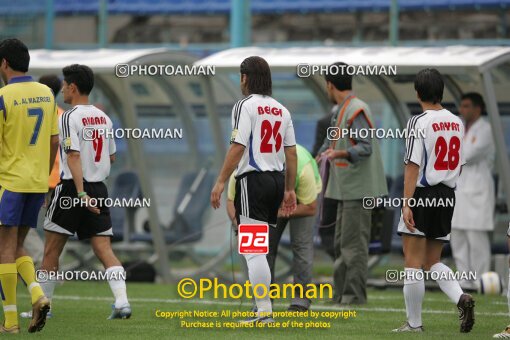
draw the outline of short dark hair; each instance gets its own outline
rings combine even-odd
[[[347,64],[342,62],[336,62],[328,67],[329,70],[334,69],[338,72],[327,72],[325,76],[325,80],[332,83],[337,90],[342,91],[348,90],[352,90],[352,74],[349,74],[346,72]]]
[[[63,70],[64,80],[69,84],[75,84],[81,94],[85,95],[89,95],[94,85],[94,76],[93,72],[89,67],[85,65],[74,64],[64,67]]]
[[[466,100],[466,99],[471,101],[473,105],[480,108],[482,114],[485,110],[485,103],[483,99],[482,95],[476,92],[468,92],[470,93],[466,93],[461,96],[461,100]]]
[[[0,44],[0,63],[4,59],[8,62],[9,66],[15,71],[22,72],[27,72],[29,68],[30,58],[29,52],[27,47],[21,40],[14,38],[4,39]]]
[[[249,93],[252,94],[268,95],[269,97],[272,93],[272,85],[271,72],[268,64],[266,60],[258,56],[252,56],[243,60],[240,66],[240,73],[247,75],[247,88]]]
[[[56,99],[62,87],[62,82],[60,78],[56,75],[52,74],[47,74],[49,75],[44,75],[39,78],[39,83],[43,84],[49,87],[52,91]]]
[[[417,92],[419,97],[422,102],[429,102],[434,104],[441,103],[443,96],[444,87],[444,83],[441,75],[437,69],[431,68],[427,68],[418,72],[415,79],[414,83],[414,87]]]

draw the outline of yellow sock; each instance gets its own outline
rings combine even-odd
[[[0,272],[1,294],[5,318],[4,325],[7,328],[18,325],[18,320],[16,304],[17,271],[15,263],[9,263],[5,264],[0,264]]]
[[[34,264],[32,258],[28,256],[23,256],[17,259],[16,258],[16,263],[17,271],[23,280],[27,287],[31,296],[32,305],[41,297],[44,296],[43,291],[36,279],[35,270]]]

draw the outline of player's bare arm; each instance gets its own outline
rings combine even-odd
[[[110,155],[110,163],[112,164],[114,163],[116,159],[116,155],[115,154],[111,154],[113,155]]]
[[[59,142],[59,138],[58,135],[52,135],[50,139],[50,164],[49,173],[51,174],[53,166],[55,162],[56,155],[58,151]]]
[[[408,205],[408,200],[413,197],[419,172],[419,166],[413,162],[409,162],[405,165],[404,176],[404,200],[402,210],[403,219],[406,226],[411,232],[415,232],[415,224],[413,218],[413,214],[411,209]]]
[[[285,191],[283,200],[282,205],[282,212],[284,216],[288,216],[295,211],[296,207],[296,199],[295,188],[297,168],[297,158],[296,145],[290,146],[284,148],[286,163],[285,186]]]
[[[245,146],[238,143],[232,143],[227,153],[226,157],[219,175],[211,193],[211,205],[214,209],[218,209],[220,206],[221,195],[224,190],[225,183],[231,175],[239,163],[245,150]],[[294,179],[295,181],[295,174]]]
[[[71,172],[76,189],[77,193],[80,193],[84,191],[83,182],[83,178],[82,165],[80,156],[80,152],[71,150],[67,154],[68,157],[67,162],[69,168]],[[99,215],[100,211],[99,208],[90,206],[87,203],[87,208],[92,212]],[[88,203],[91,198],[87,194],[81,199]]]

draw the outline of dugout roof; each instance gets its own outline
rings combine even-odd
[[[164,57],[173,61],[179,53],[169,53],[168,49],[160,48],[154,48],[152,49],[134,49],[130,50],[112,49],[80,50],[34,50],[30,51],[31,58],[30,69],[34,71],[43,70],[53,70],[60,71],[64,66],[76,63],[86,64],[93,69],[95,73],[103,73],[114,74],[115,65],[120,64],[125,64],[133,62],[142,62],[148,58],[153,58],[157,56]]]
[[[252,55],[257,55],[266,59],[273,70],[277,71],[281,70],[288,71],[295,70],[296,66],[303,63],[314,65],[329,65],[335,62],[340,61],[354,65],[397,65],[399,74],[411,74],[425,67],[433,67],[450,72],[464,72],[466,67],[477,69],[481,72],[497,63],[506,61],[510,59],[510,47],[483,47],[461,46],[446,46],[444,47],[364,47],[360,48],[342,47],[325,47],[265,48],[253,47],[229,49],[222,51],[200,60],[195,64],[204,65],[214,65],[221,70],[238,70],[243,59]]]

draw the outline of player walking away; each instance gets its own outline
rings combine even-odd
[[[278,252],[278,246],[286,226],[290,223],[290,241],[293,254],[293,263],[292,267],[294,283],[297,287],[288,310],[292,311],[305,312],[310,308],[311,300],[306,297],[308,286],[312,281],[312,273],[314,249],[314,226],[318,195],[322,189],[322,182],[316,161],[312,156],[303,146],[296,144],[297,158],[297,165],[295,189],[297,205],[295,211],[289,216],[284,217],[279,213],[275,228],[270,228],[269,241],[269,251],[266,257],[271,271],[272,283],[275,283],[275,265]],[[236,213],[234,205],[236,183],[234,173],[229,178],[227,197],[227,212],[233,224],[237,230]]]
[[[222,168],[211,194],[211,206],[216,209],[220,207],[220,199],[226,182],[236,167],[236,194],[234,200],[237,224],[245,223],[266,224],[275,227],[279,208],[282,207],[282,213],[288,216],[296,207],[295,185],[297,160],[294,131],[289,111],[271,96],[272,92],[271,72],[268,64],[262,57],[252,56],[242,62],[240,68],[241,78],[240,85],[242,93],[246,97],[235,104],[232,114],[232,128],[231,145],[228,151]],[[269,266],[265,254],[245,254],[248,268],[248,276],[253,287],[260,285],[256,295],[262,296],[264,292],[262,285],[266,287],[264,291],[269,292],[271,277]],[[246,321],[248,322],[275,322],[270,316],[272,309],[270,298],[268,293],[264,298],[256,298],[257,316]]]
[[[127,298],[125,281],[123,277],[124,269],[112,251],[110,238],[113,234],[109,208],[101,204],[108,196],[107,188],[103,182],[109,175],[111,163],[115,160],[116,145],[113,139],[105,140],[97,129],[112,129],[112,123],[109,117],[103,112],[89,103],[88,97],[94,85],[94,74],[88,66],[75,64],[63,68],[64,81],[63,90],[64,102],[74,106],[59,118],[62,179],[55,189],[50,201],[44,224],[45,234],[45,251],[42,266],[42,270],[53,271],[58,270],[60,256],[69,236],[76,234],[80,240],[90,239],[95,254],[105,267],[109,284],[115,298],[112,315],[108,319],[127,318],[131,317],[131,309]],[[41,284],[48,298],[52,298],[56,281],[48,281]],[[81,204],[69,206],[70,199],[81,198]],[[94,134],[84,133],[86,129],[94,129]],[[91,140],[90,136],[96,136]]]
[[[408,131],[423,131],[425,137],[423,139],[411,137],[406,140],[404,184],[404,201],[397,233],[402,236],[405,261],[404,297],[406,306],[407,322],[393,332],[423,332],[421,312],[425,289],[422,269],[433,272],[439,287],[458,306],[461,332],[470,332],[474,324],[474,302],[470,294],[464,294],[451,269],[440,262],[443,242],[449,242],[454,205],[446,202],[455,202],[454,189],[462,167],[465,162],[463,156],[463,144],[464,128],[460,119],[441,106],[444,84],[440,73],[435,69],[424,69],[417,74],[414,85],[423,113],[410,119],[407,126]],[[423,204],[410,204],[409,198],[415,198],[415,202],[436,201],[436,206],[430,207]]]
[[[0,329],[0,333],[19,333],[16,299],[16,290],[18,273],[30,292],[33,316],[28,328],[29,332],[39,331],[45,326],[47,312],[50,308],[50,301],[46,298],[40,285],[36,280],[33,260],[27,254],[23,247],[24,240],[30,228],[36,228],[39,211],[44,201],[45,194],[48,190],[48,180],[58,147],[58,118],[53,94],[47,86],[37,83],[29,76],[25,75],[28,70],[30,57],[27,47],[19,39],[6,39],[0,43],[0,74],[6,86],[0,89],[0,229],[0,284],[4,315],[4,322]]]

